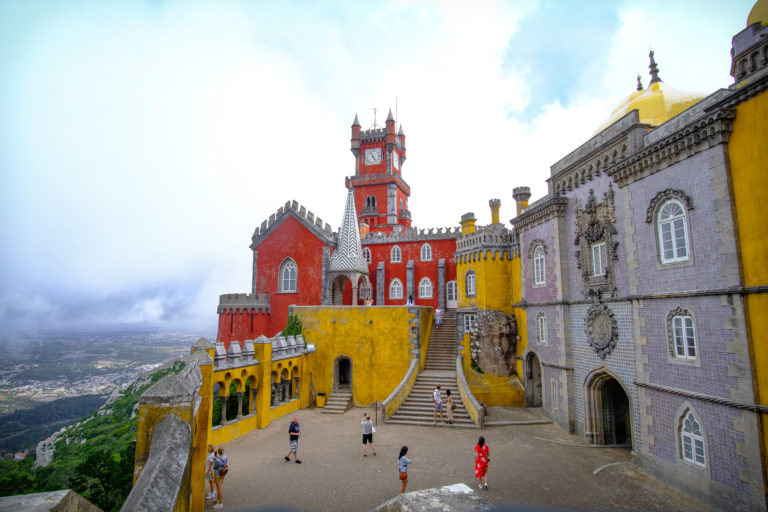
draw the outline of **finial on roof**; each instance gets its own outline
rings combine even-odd
[[[402,136],[403,135],[404,135],[402,124],[400,124],[399,131],[398,130],[398,135]]]
[[[637,91],[641,91],[643,90],[643,86],[641,82],[641,77],[638,73],[637,78]]]
[[[650,83],[652,84],[656,82],[662,82],[662,81],[658,74],[659,70],[654,58],[654,52],[651,50],[649,54],[650,59],[650,63],[649,67],[650,71],[651,79]]]
[[[392,112],[390,107],[388,117],[387,116],[387,121],[394,121],[394,118]]]
[[[355,115],[355,118],[352,126],[360,126],[360,121],[359,123],[357,112]]]

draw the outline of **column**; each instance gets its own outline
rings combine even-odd
[[[220,399],[222,403],[221,408],[221,416],[220,425],[224,425],[227,423],[226,416],[228,396],[220,396]]]
[[[240,419],[242,416],[242,406],[243,392],[237,392],[238,404],[237,414],[236,419]]]

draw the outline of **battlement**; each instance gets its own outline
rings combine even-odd
[[[266,314],[270,314],[270,298],[269,294],[255,294],[238,293],[234,294],[224,294],[220,295],[219,304],[217,308],[217,314],[230,313],[240,311],[260,312]]]
[[[386,133],[386,127],[380,128],[374,128],[367,130],[362,130],[360,133],[360,142],[377,142],[385,139]]]
[[[513,247],[519,250],[519,236],[515,231],[496,225],[481,226],[473,233],[461,236],[457,241],[457,254],[482,250],[504,249],[512,251]]]
[[[345,182],[346,187],[378,183],[384,183],[395,182],[410,196],[410,187],[399,173],[390,173],[380,172],[378,173],[369,173],[346,177]]]
[[[394,230],[391,232],[369,232],[367,236],[361,240],[362,245],[373,244],[384,244],[400,242],[419,241],[450,239],[456,239],[460,237],[461,232],[459,227],[436,228],[420,229],[414,227],[412,228],[406,228],[402,231],[398,230]]]
[[[252,237],[252,243],[251,248],[255,248],[260,242],[264,240],[273,227],[287,214],[291,213],[309,228],[325,239],[331,241],[335,238],[335,234],[332,230],[330,224],[324,223],[322,219],[316,216],[313,212],[309,211],[295,200],[288,201],[267,219],[262,222],[260,226],[256,228]]]
[[[255,358],[255,352],[254,344],[271,344],[272,350],[271,360],[276,361],[299,356],[305,354],[306,343],[301,335],[287,337],[278,335],[270,339],[263,335],[253,340],[246,340],[242,342],[232,341],[227,348],[224,342],[215,342],[214,365],[215,371],[238,368],[261,364],[259,360]]]

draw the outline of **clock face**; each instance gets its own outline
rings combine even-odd
[[[364,156],[365,165],[373,165],[381,163],[382,155],[381,148],[373,148],[369,149],[366,149]]]
[[[394,168],[399,170],[399,157],[397,152],[393,150],[392,154],[393,158],[393,162]]]

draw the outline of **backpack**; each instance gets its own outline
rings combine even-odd
[[[225,476],[228,472],[228,467],[226,459],[226,455],[222,457],[217,457],[214,461],[214,470],[216,470],[220,476]]]

